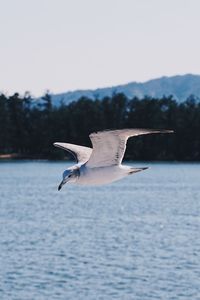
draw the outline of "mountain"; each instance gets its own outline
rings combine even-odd
[[[52,100],[54,105],[59,105],[61,101],[66,104],[77,100],[82,97],[87,97],[91,99],[101,99],[107,96],[112,96],[113,93],[124,93],[128,98],[132,98],[135,96],[139,98],[142,98],[147,95],[152,97],[159,98],[163,96],[163,95],[168,96],[172,95],[178,102],[182,102],[186,100],[189,96],[193,95],[198,98],[200,98],[200,75],[187,74],[185,75],[180,75],[168,77],[165,76],[163,77],[147,81],[143,83],[136,82],[132,82],[127,84],[111,87],[105,88],[100,88],[93,90],[79,90],[58,94],[52,94]]]

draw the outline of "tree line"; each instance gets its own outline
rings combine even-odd
[[[78,101],[70,103],[66,105],[61,101],[59,106],[54,106],[50,94],[47,93],[41,100],[37,101],[27,92],[23,97],[16,93],[12,96],[0,95],[0,154],[15,154],[18,158],[64,159],[68,154],[62,150],[53,147],[53,142],[68,142],[87,146],[91,146],[89,138],[89,134],[94,131],[109,129],[132,128],[174,129],[175,134],[141,136],[129,140],[125,156],[127,159],[140,160],[165,160],[188,161],[200,161],[200,102],[192,96],[182,103],[175,101],[172,96],[168,97],[163,97],[159,99],[146,96],[142,99],[135,98],[129,99],[123,94],[113,94],[112,97],[106,97],[101,100],[92,100],[86,97],[82,97]]]

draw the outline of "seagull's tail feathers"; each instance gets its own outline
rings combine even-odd
[[[143,167],[141,168],[131,168],[129,172],[129,175],[134,174],[134,173],[142,171],[147,169],[150,167]]]

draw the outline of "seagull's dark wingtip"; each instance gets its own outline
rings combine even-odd
[[[143,170],[149,169],[149,167],[142,167],[144,168],[140,168]]]
[[[174,130],[167,130],[163,129],[165,130],[160,130],[160,133],[174,133]]]

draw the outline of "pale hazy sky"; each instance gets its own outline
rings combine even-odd
[[[135,81],[143,81],[165,75],[170,75],[190,73],[200,74],[200,0],[0,0],[0,90],[9,94],[17,91],[21,93],[29,91],[36,96],[41,94],[48,89],[53,93],[64,92],[70,90],[110,86]]]

